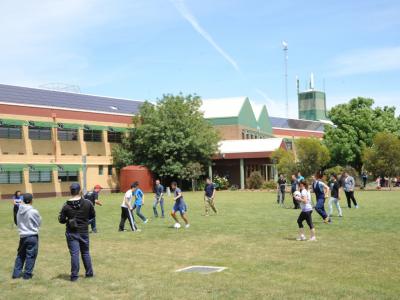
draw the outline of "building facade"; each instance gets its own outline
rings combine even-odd
[[[118,178],[112,163],[112,147],[121,142],[122,136],[132,128],[132,115],[138,112],[141,102],[119,99],[18,87],[4,85],[0,85],[0,199],[9,199],[16,190],[33,193],[37,197],[59,196],[67,194],[70,183],[78,181],[86,189],[91,189],[95,184],[99,184],[107,191],[118,190]]]

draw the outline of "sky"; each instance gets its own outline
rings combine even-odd
[[[205,99],[210,98],[247,96],[257,105],[266,104],[271,116],[286,116],[285,103],[284,56],[282,41],[288,42],[288,73],[289,117],[297,117],[296,75],[300,80],[300,90],[306,89],[310,75],[314,73],[316,89],[326,91],[328,108],[358,96],[373,98],[378,106],[395,106],[400,113],[400,0],[323,0],[280,1],[260,0],[42,0],[0,0],[0,83],[36,87],[57,83],[78,86],[82,93],[139,100],[153,101],[168,93],[196,94]]]

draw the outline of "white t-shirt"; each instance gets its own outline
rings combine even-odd
[[[301,194],[302,198],[306,198],[307,200],[307,202],[306,203],[302,202],[300,202],[300,206],[302,211],[306,212],[314,210],[313,209],[311,203],[311,196],[310,192],[305,189],[303,189],[302,191],[301,189]]]
[[[128,190],[125,194],[123,201],[121,205],[121,207],[123,207],[128,208],[128,207],[125,202],[125,198],[127,199],[131,206],[132,206],[132,202],[133,198],[132,190]]]

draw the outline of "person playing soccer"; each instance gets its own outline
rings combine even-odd
[[[286,187],[286,179],[284,175],[285,174],[279,174],[279,178],[277,182],[278,199],[277,201],[282,207],[284,204]]]
[[[15,225],[17,225],[17,215],[19,207],[23,200],[23,195],[22,197],[20,190],[16,191],[13,197],[13,216]]]
[[[319,215],[323,218],[324,223],[327,223],[325,224],[331,223],[331,219],[327,214],[324,206],[326,197],[327,197],[329,191],[329,187],[322,181],[322,172],[317,172],[315,175],[315,179],[313,183],[313,190],[316,195],[316,202],[315,209]]]
[[[339,197],[339,188],[340,188],[338,180],[336,174],[332,174],[330,179],[330,183],[329,184],[331,192],[331,196],[328,203],[329,209],[329,217],[332,217],[333,209],[333,203],[334,203],[338,211],[339,217],[342,217],[342,211],[339,202],[340,198]]]
[[[123,201],[121,205],[121,217],[119,227],[119,231],[122,232],[126,230],[124,229],[126,220],[128,219],[131,229],[134,232],[139,231],[136,226],[134,218],[132,214],[132,211],[133,193],[136,186],[133,182],[130,189],[125,193]]]
[[[344,172],[344,176],[343,187],[346,197],[348,205],[348,208],[351,208],[351,202],[353,202],[355,208],[358,208],[358,205],[356,200],[354,196],[355,181],[353,177],[349,175],[349,173],[348,172]]]
[[[210,178],[207,178],[206,181],[205,190],[204,188],[205,193],[204,196],[205,212],[205,216],[209,216],[209,214],[210,206],[216,215],[218,213],[214,202],[216,191],[214,183],[212,182]]]
[[[159,178],[158,180],[157,178],[154,190],[155,194],[155,198],[154,200],[153,207],[154,217],[158,217],[157,206],[159,203],[161,210],[161,217],[164,218],[164,197],[163,199],[164,191],[164,187],[165,186],[161,185]]]
[[[101,192],[102,188],[99,184],[95,185],[93,190],[86,193],[83,197],[84,199],[89,200],[92,204],[94,208],[96,204],[97,205],[102,206],[102,202],[98,199],[99,197],[99,193]],[[93,219],[89,220],[89,224],[91,225],[92,233],[97,233],[96,218],[95,216]]]
[[[179,212],[181,216],[185,223],[185,228],[189,228],[190,226],[189,222],[186,215],[187,211],[187,207],[183,197],[181,189],[177,187],[177,183],[176,182],[172,182],[171,184],[171,188],[174,193],[174,199],[175,203],[172,210],[171,215],[175,221],[176,222],[174,226],[176,228],[180,228],[180,224],[177,218],[176,213]]]
[[[311,195],[308,189],[308,185],[305,180],[301,180],[299,183],[300,190],[299,194],[295,192],[295,197],[300,203],[301,212],[297,220],[299,228],[299,237],[296,239],[299,241],[305,241],[306,239],[304,234],[304,230],[303,221],[306,221],[310,229],[311,236],[309,241],[316,241],[315,230],[312,220],[312,213],[313,209],[311,203]]]
[[[136,181],[133,185],[133,195],[135,198],[134,206],[132,207],[132,211],[136,209],[136,214],[143,222],[145,225],[148,221],[148,219],[141,213],[141,209],[144,204],[144,195],[143,191],[139,188],[139,182]]]

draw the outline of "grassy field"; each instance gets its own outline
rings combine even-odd
[[[296,242],[298,211],[277,207],[275,194],[263,192],[220,192],[217,196],[218,216],[203,217],[202,193],[184,193],[189,207],[190,228],[177,230],[168,227],[173,224],[170,217],[163,219],[153,219],[146,226],[139,222],[141,233],[117,232],[122,195],[103,196],[104,206],[97,208],[99,234],[91,236],[91,251],[96,276],[92,279],[80,278],[77,283],[69,282],[70,259],[64,236],[64,226],[57,222],[58,211],[65,199],[37,200],[33,205],[39,209],[43,219],[43,224],[40,236],[40,248],[34,277],[30,282],[10,279],[18,242],[16,229],[11,228],[12,218],[11,202],[0,201],[0,299],[272,299],[398,299],[400,294],[400,223],[398,215],[400,208],[400,192],[356,192],[360,205],[359,210],[343,208],[344,218],[334,218],[331,225],[322,224],[320,217],[313,213],[318,242]],[[206,275],[173,272],[189,265],[212,265],[228,267],[227,271]],[[149,194],[144,211],[147,216],[151,216],[151,203]],[[168,212],[172,204],[172,199],[167,199]]]

